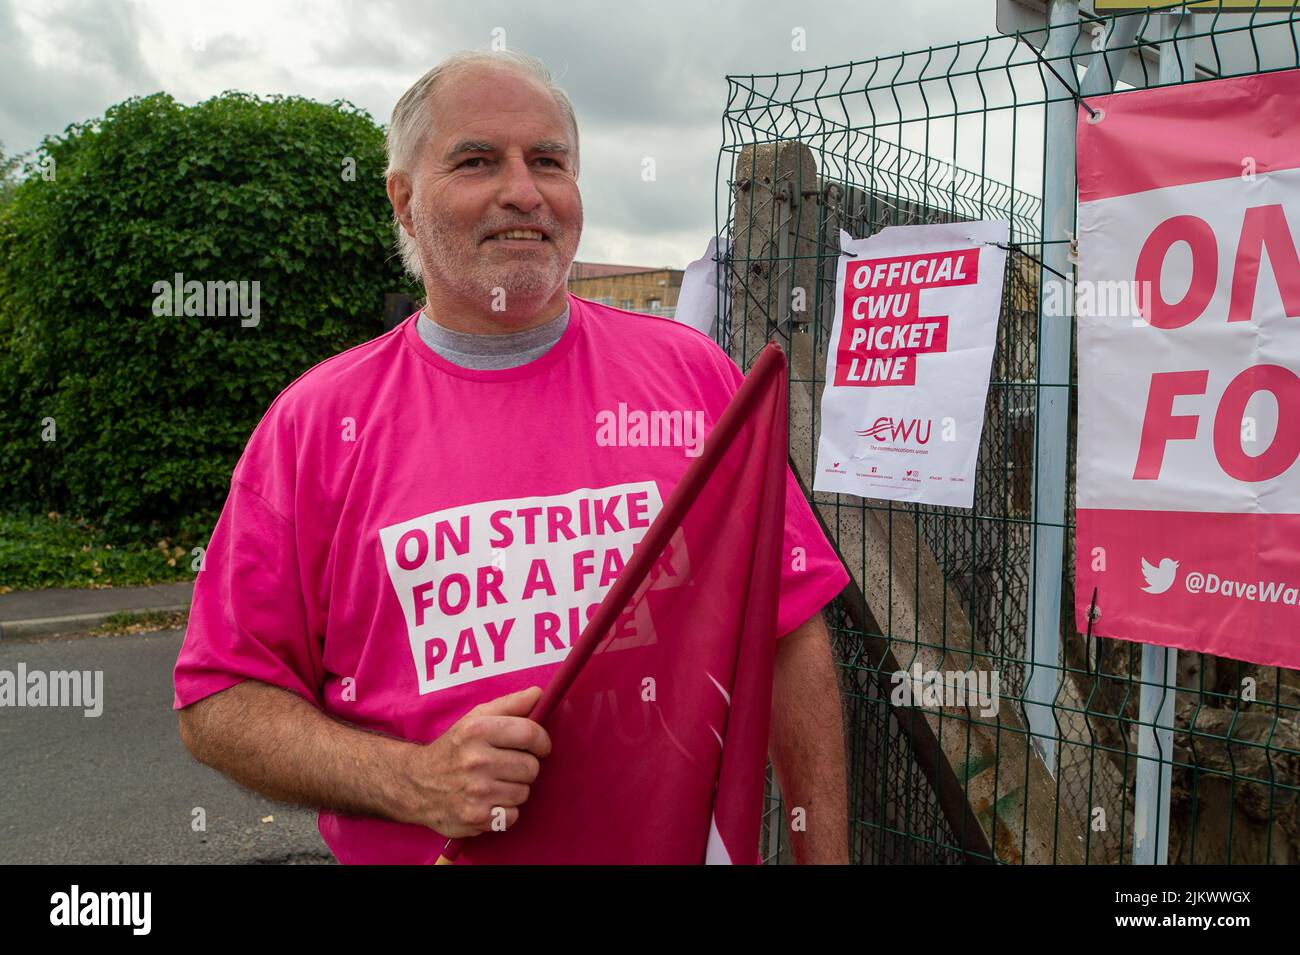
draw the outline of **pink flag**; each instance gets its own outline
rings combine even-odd
[[[690,465],[530,715],[548,729],[553,745],[516,823],[506,830],[450,842],[443,857],[469,863],[640,864],[758,863],[783,539],[788,437],[785,356],[778,346],[769,343],[710,434],[702,454]]]

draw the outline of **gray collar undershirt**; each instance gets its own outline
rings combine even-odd
[[[559,341],[567,327],[570,309],[567,303],[564,312],[549,322],[527,330],[502,334],[485,334],[467,333],[448,329],[432,321],[422,308],[417,318],[417,330],[422,340],[436,353],[448,361],[461,367],[478,370],[499,370],[512,368],[538,359]]]

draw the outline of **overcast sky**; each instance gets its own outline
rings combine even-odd
[[[574,101],[580,126],[585,224],[579,260],[680,267],[701,254],[714,228],[714,191],[728,73],[762,73],[816,68],[993,34],[995,0],[840,0],[805,4],[758,0],[663,0],[647,5],[582,0],[441,2],[422,0],[353,3],[346,0],[223,0],[219,3],[169,0],[0,0],[0,139],[7,153],[27,151],[73,122],[95,117],[125,98],[162,91],[191,104],[231,88],[261,94],[296,94],[319,100],[349,99],[385,124],[398,97],[415,79],[449,52],[488,45],[499,27],[508,46],[542,58]],[[642,181],[642,158],[655,157],[657,181]],[[805,31],[807,51],[792,50],[792,30]]]

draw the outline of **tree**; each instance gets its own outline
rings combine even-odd
[[[27,176],[0,215],[0,506],[12,510],[59,510],[101,521],[122,538],[175,528],[193,514],[215,516],[228,489],[231,471],[250,433],[275,395],[312,364],[381,333],[384,292],[407,288],[394,250],[384,180],[384,133],[364,111],[345,103],[227,93],[189,108],[160,93],[115,105],[100,119],[75,125],[40,145],[36,161],[53,174]],[[176,297],[158,292],[178,283],[218,289],[200,297],[205,314],[167,314]],[[235,288],[258,315],[211,315]]]
[[[21,157],[14,155],[6,155],[4,151],[4,144],[0,140],[0,211],[11,201],[17,182],[17,175],[21,162]]]

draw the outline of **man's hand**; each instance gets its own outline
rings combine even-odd
[[[429,826],[450,837],[474,835],[491,829],[493,808],[503,807],[507,826],[515,822],[539,768],[539,760],[550,753],[550,738],[539,725],[525,718],[542,692],[536,686],[480,704],[430,744],[419,744],[356,728],[329,716],[298,694],[250,679],[182,708],[178,717],[182,741],[195,758],[270,799],[337,813],[385,818]]]
[[[504,826],[514,825],[540,768],[540,760],[550,754],[552,744],[544,728],[526,717],[541,695],[540,687],[532,687],[478,705],[432,742],[415,748],[410,753],[405,767],[410,789],[410,816],[401,821],[418,822],[454,839],[492,830],[497,810],[504,810]]]

